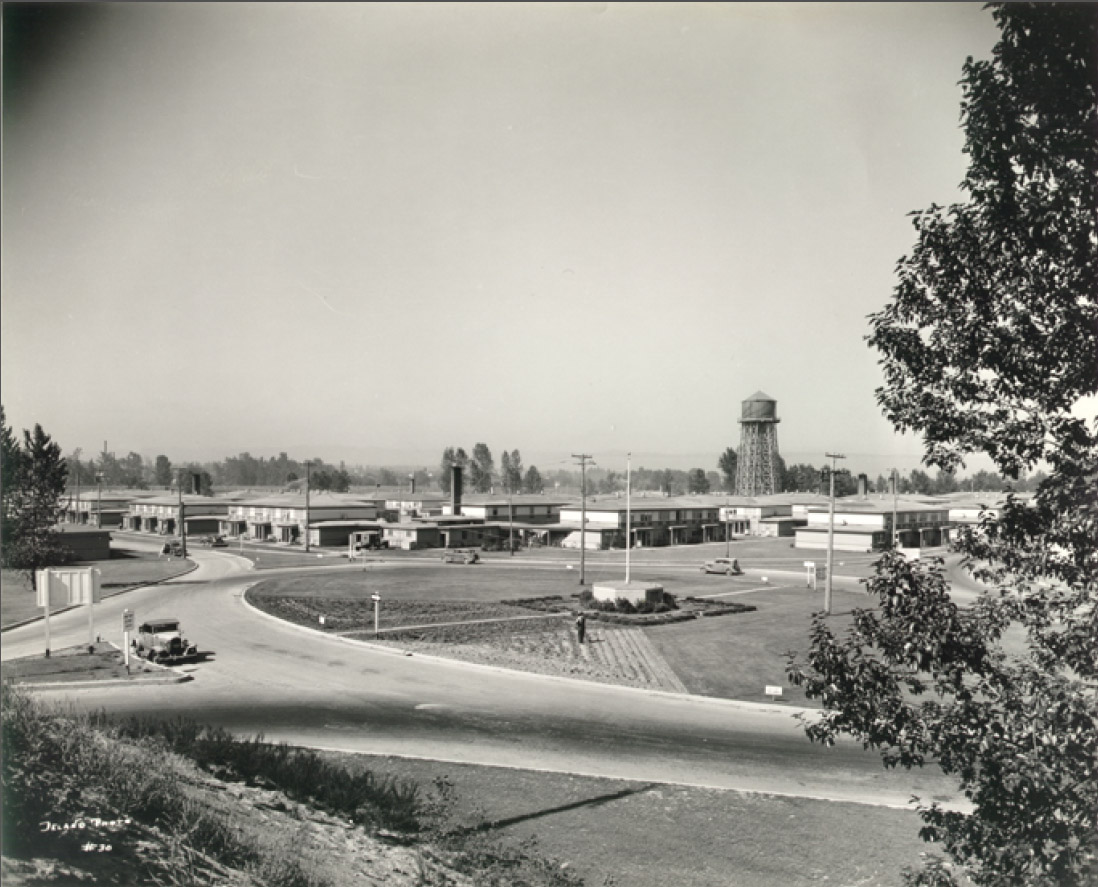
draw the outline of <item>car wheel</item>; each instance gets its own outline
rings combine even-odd
[[[726,571],[726,575],[730,577],[734,575],[733,569],[729,568]]]

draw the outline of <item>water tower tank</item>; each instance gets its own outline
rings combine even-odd
[[[760,391],[742,402],[742,416],[741,421],[777,421],[777,401]]]

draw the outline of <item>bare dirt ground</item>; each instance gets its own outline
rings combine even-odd
[[[544,630],[501,633],[497,638],[475,642],[452,641],[442,642],[398,640],[386,641],[383,634],[378,642],[416,653],[434,655],[523,671],[628,686],[684,693],[687,689],[642,630],[591,622],[585,644],[579,644],[570,621]]]

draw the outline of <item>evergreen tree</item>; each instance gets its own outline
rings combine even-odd
[[[532,465],[527,469],[524,479],[523,486],[524,492],[531,494],[538,494],[544,492],[544,482],[539,471],[536,466]]]
[[[22,446],[14,446],[14,436],[4,421],[3,444],[4,471],[11,474],[4,478],[3,527],[6,537],[3,542],[2,558],[5,567],[24,571],[32,581],[36,570],[64,563],[70,554],[62,545],[57,526],[63,511],[62,499],[67,484],[67,466],[58,444],[36,423],[34,432],[24,431]]]
[[[729,447],[722,454],[718,461],[718,468],[721,474],[725,491],[729,493],[734,492],[735,487],[738,459],[735,448]]]

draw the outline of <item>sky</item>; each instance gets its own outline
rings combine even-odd
[[[723,449],[739,446],[741,403],[760,389],[778,402],[780,449],[788,460],[817,462],[836,449],[869,473],[918,466],[920,441],[895,434],[874,401],[882,377],[865,338],[868,316],[890,300],[896,262],[915,244],[908,212],[957,200],[965,167],[958,84],[966,56],[987,57],[998,36],[990,15],[976,3],[875,4],[509,3],[475,4],[96,4],[36,14],[5,5],[0,387],[8,421],[16,430],[39,423],[66,449],[214,459],[241,452],[402,464],[435,464],[445,446],[519,448],[527,464],[549,465],[581,451],[614,468],[632,451],[651,467],[714,467]]]

